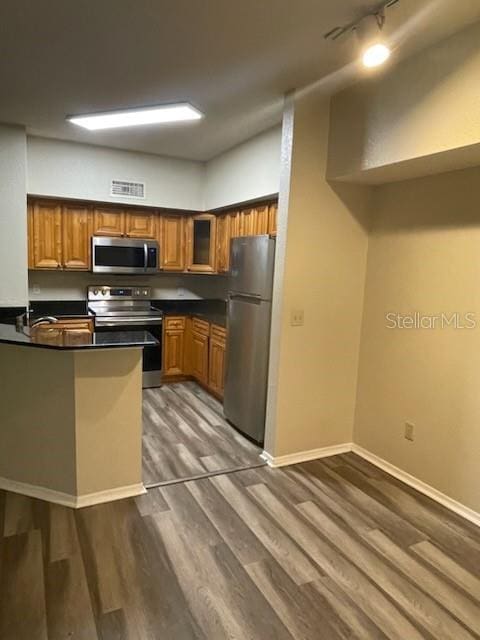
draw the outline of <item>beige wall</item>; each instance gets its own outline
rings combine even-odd
[[[384,182],[469,166],[480,163],[480,111],[478,107],[478,80],[480,73],[480,22],[462,31],[370,79],[340,93],[333,99],[331,140],[328,171],[330,177],[378,182]]]
[[[77,472],[77,495],[84,495],[119,487],[127,487],[141,483],[142,471],[142,349],[112,349],[103,351],[75,351],[76,462]]]
[[[77,488],[75,469],[75,418],[73,378],[74,366],[74,351],[65,352],[1,344],[0,350],[0,478],[11,480],[75,495]]]
[[[27,230],[26,207],[26,139],[25,130],[19,127],[0,125],[0,282],[0,306],[26,306],[28,299],[27,276]]]
[[[29,486],[59,492],[74,506],[77,498],[83,499],[90,494],[131,488],[133,493],[140,493],[142,488],[141,451],[142,419],[142,352],[140,348],[124,349],[63,351],[1,344],[0,352],[0,485],[15,491],[16,482],[27,486],[17,486],[19,492],[29,491]]]
[[[480,511],[479,465],[480,461],[480,219],[480,167],[381,187],[375,192],[373,206],[375,214],[369,248],[354,441],[358,444],[476,511]],[[410,313],[415,311],[425,314],[476,312],[478,326],[474,331],[450,328],[433,330],[386,329],[386,312]],[[404,421],[414,422],[417,436],[413,443],[404,439]]]
[[[352,435],[367,247],[367,234],[365,224],[369,192],[366,188],[344,186],[336,190],[325,181],[329,119],[329,105],[327,99],[310,94],[295,101],[293,121],[284,131],[284,137],[293,135],[293,150],[290,176],[289,157],[284,157],[289,145],[284,145],[283,165],[287,174],[282,176],[280,195],[280,224],[275,281],[274,316],[271,356],[276,371],[271,370],[266,448],[270,454],[276,456],[352,441]],[[304,309],[304,326],[292,327],[290,323],[291,312],[296,309]],[[278,399],[272,407],[272,396]]]

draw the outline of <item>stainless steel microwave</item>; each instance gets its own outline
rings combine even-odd
[[[152,274],[157,272],[159,267],[159,246],[157,242],[152,240],[146,240],[110,237],[92,237],[92,272],[97,273],[122,274]]]

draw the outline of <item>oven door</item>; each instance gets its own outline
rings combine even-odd
[[[120,238],[100,237],[92,237],[92,272],[97,273],[120,274],[149,274],[158,272],[159,258],[159,246],[156,241]]]
[[[158,341],[158,345],[144,347],[143,352],[143,365],[142,384],[143,388],[151,388],[161,386],[162,367],[162,322],[163,318],[159,316],[150,318],[132,316],[119,318],[109,317],[95,318],[95,331],[100,332],[115,331],[113,332],[142,331],[147,331],[155,337]]]

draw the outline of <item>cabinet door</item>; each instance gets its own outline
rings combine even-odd
[[[249,236],[256,235],[256,222],[257,214],[256,209],[251,208],[249,209],[242,210],[241,214],[240,225],[240,236]]]
[[[160,223],[160,256],[162,268],[166,271],[185,271],[185,217],[180,215],[161,214]]]
[[[56,203],[47,201],[43,202],[38,201],[33,204],[32,216],[33,248],[33,269],[57,269],[62,267],[62,216],[61,205]]]
[[[224,387],[225,363],[225,341],[211,338],[210,342],[209,357],[209,377],[208,386],[212,391],[222,397],[223,397]]]
[[[163,375],[180,375],[184,373],[185,338],[185,329],[180,328],[178,329],[166,329],[164,333],[163,348]]]
[[[228,214],[230,222],[230,238],[240,237],[241,233],[241,211],[233,211]]]
[[[222,214],[217,219],[217,253],[216,257],[217,271],[220,273],[225,273],[229,271],[230,253],[230,216],[227,214]]]
[[[256,208],[255,233],[257,235],[261,235],[268,234],[269,224],[269,205],[265,205]]]
[[[276,235],[277,233],[277,215],[278,205],[275,203],[269,206],[269,216],[268,233],[271,235]]]
[[[152,211],[130,210],[126,212],[125,233],[127,237],[146,239],[156,239],[157,235],[157,213]]]
[[[208,350],[209,340],[208,336],[192,331],[191,350],[191,364],[193,377],[204,384],[208,384],[208,357],[209,355]]]
[[[122,237],[125,233],[125,213],[121,209],[106,207],[102,207],[94,209],[94,225],[93,234],[99,236]]]
[[[34,269],[34,247],[33,224],[33,206],[30,202],[27,206],[27,228],[28,250],[28,269]]]
[[[88,207],[83,207],[72,204],[67,204],[62,207],[63,266],[67,269],[78,270],[89,270],[91,263],[91,246],[92,226],[93,218],[91,209]]]
[[[187,247],[188,259],[187,267],[189,271],[202,273],[210,273],[215,272],[216,268],[215,260],[216,248],[216,216],[212,214],[202,214],[193,216],[188,219]]]

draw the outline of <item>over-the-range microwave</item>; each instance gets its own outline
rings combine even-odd
[[[156,241],[150,240],[110,237],[92,237],[92,269],[93,273],[124,274],[152,274],[157,272],[159,267],[159,246]]]

